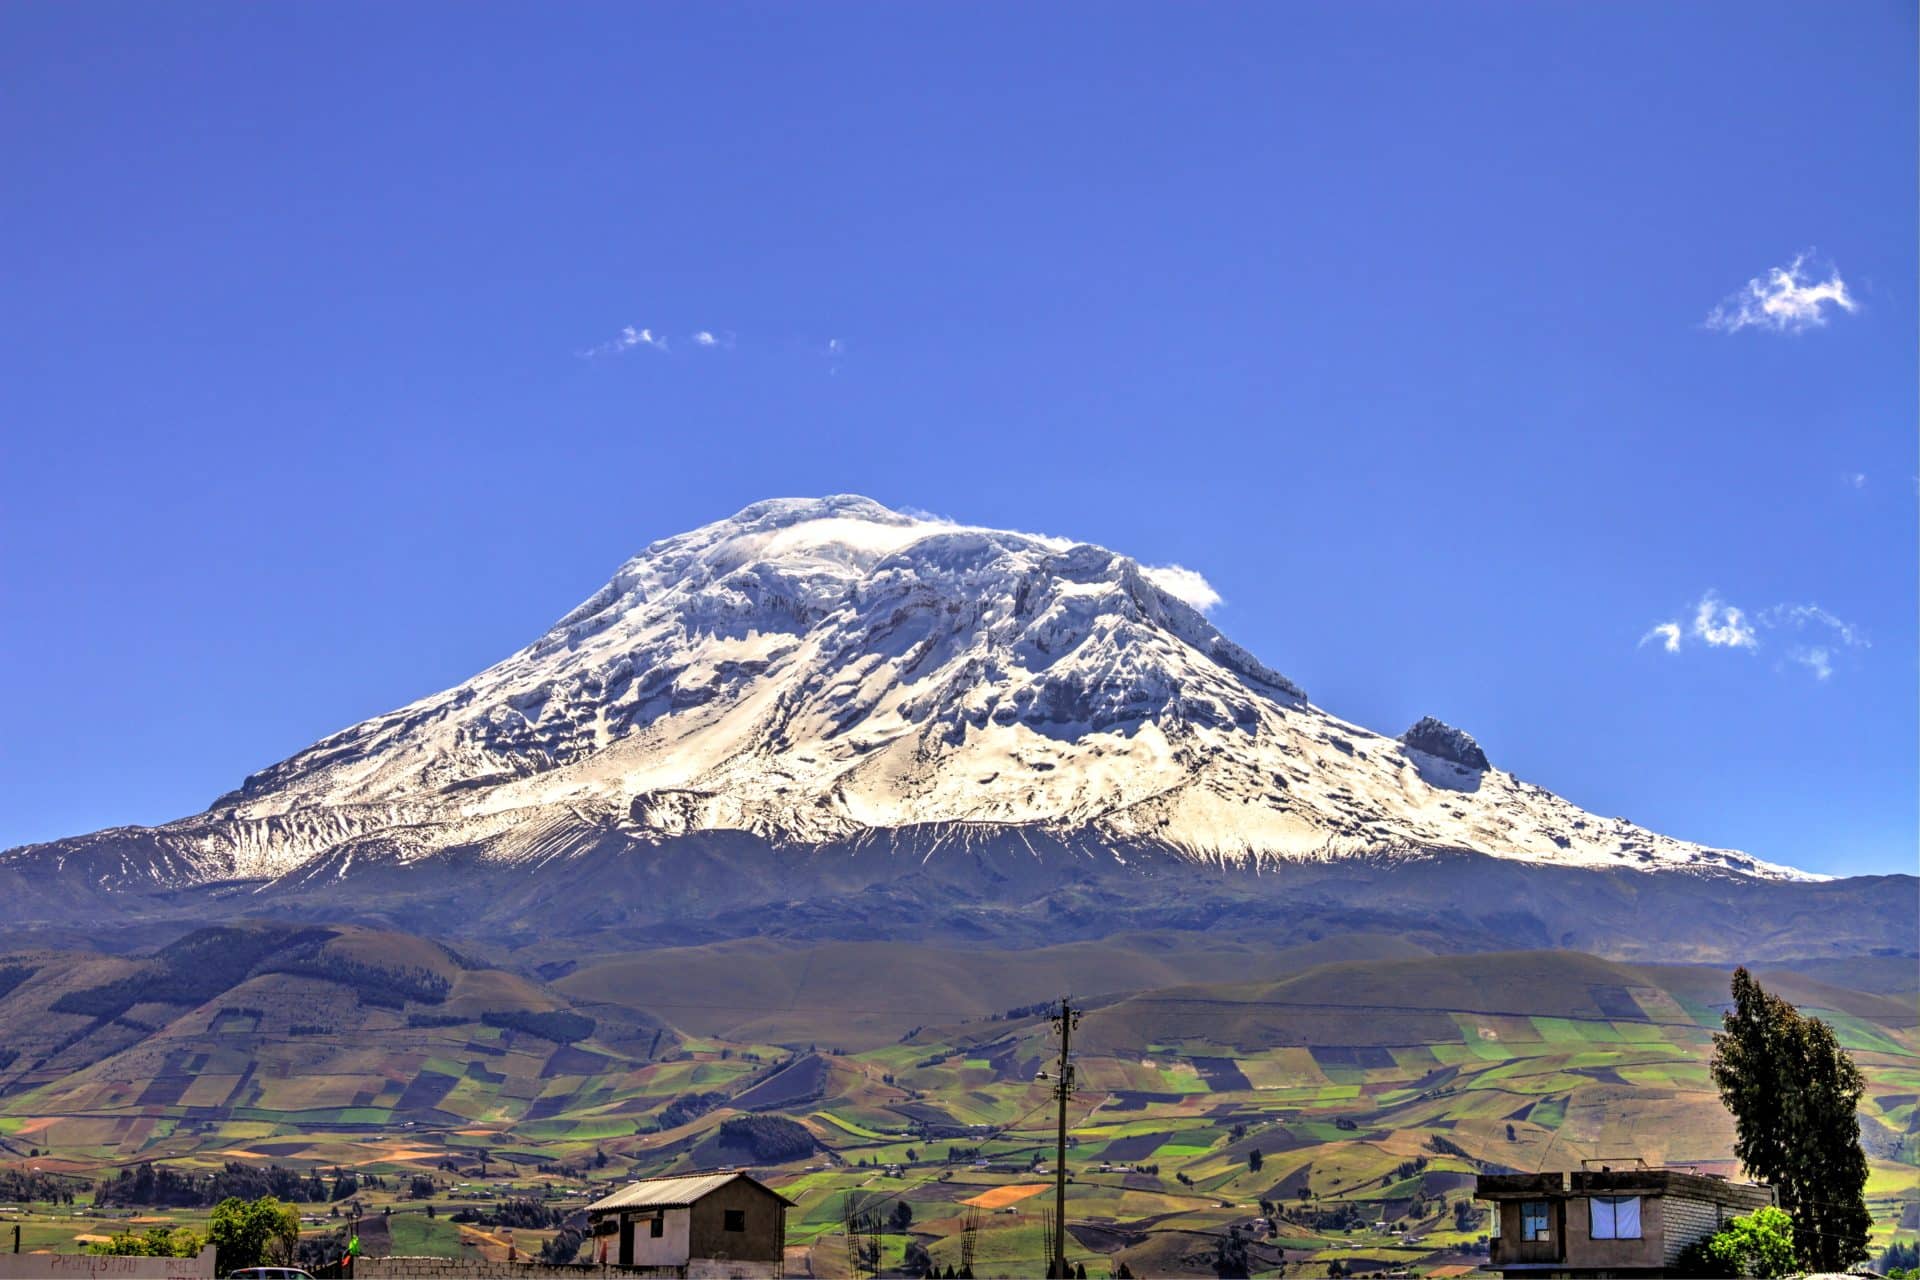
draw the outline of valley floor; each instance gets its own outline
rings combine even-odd
[[[630,1176],[745,1165],[799,1203],[789,1216],[790,1275],[848,1275],[848,1209],[877,1216],[882,1266],[897,1269],[916,1244],[941,1268],[962,1262],[970,1233],[976,1273],[1030,1275],[1043,1270],[1053,1142],[1051,1099],[1034,1074],[1054,1051],[1043,1008],[955,1017],[954,994],[931,995],[879,972],[831,1002],[815,988],[769,1000],[765,984],[661,993],[615,959],[535,989],[513,989],[503,970],[460,969],[436,1006],[316,1003],[312,976],[245,983],[80,1069],[22,1076],[0,1101],[0,1201],[22,1225],[24,1248],[71,1248],[116,1229],[204,1219],[205,1209],[96,1208],[84,1190],[69,1207],[8,1198],[30,1171],[79,1187],[149,1161],[205,1175],[232,1163],[373,1174],[348,1200],[303,1204],[314,1237],[335,1236],[356,1211],[365,1251],[491,1257],[535,1253],[576,1208]],[[1731,1126],[1705,1070],[1726,973],[1702,967],[1629,967],[1565,952],[1321,962],[1263,981],[1168,986],[1096,996],[1076,1041],[1080,1089],[1071,1109],[1069,1254],[1101,1276],[1123,1262],[1137,1275],[1213,1274],[1221,1251],[1242,1249],[1253,1275],[1468,1274],[1485,1260],[1486,1213],[1470,1199],[1475,1172],[1578,1168],[1582,1160],[1682,1164],[1730,1174]],[[1867,993],[1783,970],[1765,979],[1835,1026],[1871,1082],[1862,1114],[1876,1252],[1920,1229],[1920,1047],[1911,992]],[[507,1017],[485,1007],[567,1000],[541,1017]],[[803,950],[780,959],[780,973],[835,960]]]

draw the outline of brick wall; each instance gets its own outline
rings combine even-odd
[[[1674,1264],[1685,1247],[1696,1240],[1714,1234],[1735,1212],[1705,1201],[1674,1196],[1663,1197],[1665,1228],[1664,1248],[1666,1265]]]

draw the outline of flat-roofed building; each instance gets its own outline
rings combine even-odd
[[[1489,1267],[1511,1277],[1655,1277],[1670,1274],[1686,1246],[1719,1230],[1728,1221],[1774,1203],[1771,1188],[1677,1169],[1634,1168],[1478,1176],[1475,1197],[1493,1205]]]

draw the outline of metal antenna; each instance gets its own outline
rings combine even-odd
[[[1057,1100],[1057,1119],[1054,1222],[1048,1277],[1066,1277],[1069,1273],[1066,1261],[1066,1204],[1068,1103],[1074,1093],[1075,1072],[1070,1059],[1071,1032],[1078,1026],[1083,1011],[1072,1007],[1070,996],[1062,996],[1058,1012],[1049,1019],[1061,1039],[1057,1072],[1052,1081],[1054,1095]],[[1041,1072],[1039,1078],[1047,1081],[1047,1073]]]

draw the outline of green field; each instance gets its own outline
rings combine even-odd
[[[230,1163],[360,1171],[383,1182],[355,1199],[370,1237],[391,1253],[473,1258],[534,1251],[552,1228],[502,1232],[486,1221],[503,1200],[525,1198],[567,1213],[627,1177],[750,1164],[799,1203],[789,1223],[796,1270],[844,1275],[846,1201],[911,1206],[911,1223],[882,1242],[894,1259],[916,1238],[944,1267],[974,1222],[976,1267],[1027,1273],[1039,1265],[1048,1195],[972,1210],[963,1202],[999,1188],[1045,1184],[1054,1154],[1047,1086],[1033,1077],[1056,1049],[1016,955],[962,956],[927,948],[903,961],[895,944],[828,944],[773,965],[755,989],[739,965],[781,955],[771,943],[736,944],[588,963],[554,984],[444,958],[445,999],[393,1008],[306,975],[252,974],[205,1005],[161,1010],[162,1029],[144,1035],[53,1010],[63,991],[97,989],[128,971],[124,959],[69,959],[0,1034],[23,1050],[0,1083],[0,1172],[36,1169],[70,1178],[76,1205],[22,1205],[22,1247],[63,1247],[146,1220],[194,1224],[204,1209],[86,1217],[91,1181],[145,1160],[206,1173]],[[1321,1276],[1333,1260],[1454,1273],[1484,1259],[1484,1225],[1455,1229],[1475,1171],[1579,1167],[1580,1160],[1633,1157],[1730,1173],[1731,1126],[1705,1070],[1725,973],[1681,966],[1634,967],[1569,953],[1417,957],[1377,940],[1356,943],[1354,960],[1211,940],[1186,953],[1160,938],[1150,959],[1116,960],[1117,945],[1081,944],[1026,956],[1082,978],[1144,984],[1091,997],[1079,1035],[1069,1157],[1071,1252],[1100,1276],[1122,1260],[1137,1274],[1206,1274],[1224,1233],[1249,1230],[1256,1274]],[[1861,1120],[1869,1139],[1876,1248],[1915,1233],[1896,1224],[1920,1212],[1920,1048],[1912,1002],[1780,974],[1766,978],[1830,1015],[1872,1085]],[[798,1122],[814,1149],[772,1165],[724,1137],[747,1104]],[[480,1018],[572,1008],[592,1030],[565,1043],[541,1038],[546,1023]],[[355,956],[435,957],[419,939],[354,936]],[[888,964],[886,996],[852,996],[856,974]],[[646,1008],[673,960],[684,966],[672,1007]],[[316,1235],[337,1229],[339,1206],[303,1205]],[[796,1031],[805,1010],[837,995],[848,1006]],[[289,1034],[294,1023],[333,1027],[327,1036]],[[705,990],[716,1007],[685,1010]]]

